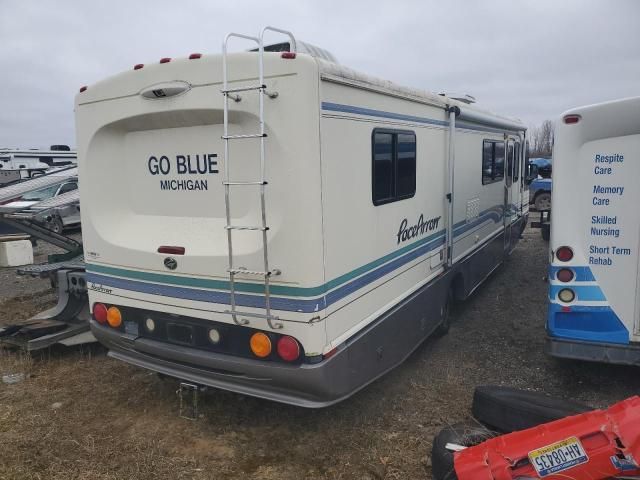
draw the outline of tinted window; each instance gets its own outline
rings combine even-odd
[[[65,183],[67,184],[62,185],[58,193],[58,195],[71,191],[72,191],[77,189],[77,184],[75,183]]]
[[[482,183],[485,184],[491,183],[493,179],[493,142],[485,140],[483,144],[482,176]]]
[[[393,135],[389,133],[374,133],[373,162],[373,199],[374,203],[392,199],[394,187],[393,160]]]
[[[504,142],[489,140],[484,140],[483,145],[482,168],[482,183],[487,184],[499,181],[504,178],[505,164],[505,146]]]
[[[413,196],[416,188],[416,139],[414,134],[397,134],[397,155],[396,170],[397,174],[396,189],[396,196],[402,198]]]
[[[374,205],[379,205],[411,197],[415,194],[416,184],[416,138],[414,132],[375,129],[373,133],[372,157],[373,161],[372,197]]]

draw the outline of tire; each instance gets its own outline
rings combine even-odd
[[[64,226],[60,218],[54,218],[49,222],[48,223],[48,228],[55,233],[59,234],[63,234]]]
[[[541,236],[543,240],[548,242],[550,239],[550,225],[546,224],[541,226]]]
[[[450,327],[450,315],[451,309],[453,302],[453,291],[451,287],[447,294],[447,298],[445,302],[441,308],[441,321],[439,325],[434,332],[434,335],[438,337],[446,335],[449,331]]]
[[[477,420],[491,428],[504,433],[530,428],[565,417],[582,413],[593,410],[586,405],[571,401],[550,397],[544,394],[499,386],[480,386],[475,389],[472,407],[472,413]]]
[[[461,445],[467,447],[473,446],[481,443],[486,440],[495,436],[495,433],[480,425],[475,423],[459,423],[454,425],[445,427],[436,436],[433,441],[431,461],[432,465],[432,474],[433,480],[457,480],[457,476],[454,469],[454,456],[453,452],[446,449],[446,444],[451,443]]]
[[[535,196],[534,205],[537,211],[546,211],[551,209],[551,192],[542,192]]]

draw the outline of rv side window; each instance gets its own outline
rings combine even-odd
[[[381,205],[414,196],[416,187],[416,138],[414,132],[374,129],[372,136],[372,197],[374,205]]]
[[[489,140],[484,140],[483,145],[482,168],[482,182],[484,185],[496,182],[501,180],[504,178],[505,156],[505,146],[504,142],[501,142]]]

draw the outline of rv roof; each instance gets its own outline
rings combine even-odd
[[[318,62],[322,78],[340,83],[347,83],[356,85],[360,87],[400,97],[427,104],[439,106],[450,105],[456,105],[467,110],[471,110],[483,113],[499,119],[505,120],[521,124],[523,131],[526,127],[520,120],[496,114],[490,111],[479,108],[475,105],[470,104],[466,98],[451,97],[444,94],[437,94],[424,90],[402,86],[390,81],[380,79],[354,70],[339,64],[328,62],[318,58]]]

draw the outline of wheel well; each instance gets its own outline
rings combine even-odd
[[[452,281],[450,285],[450,290],[453,295],[453,299],[458,302],[462,301],[466,298],[464,277],[461,272],[456,274]]]
[[[546,193],[551,194],[551,191],[545,190],[538,190],[534,195],[534,200],[540,195]]]

